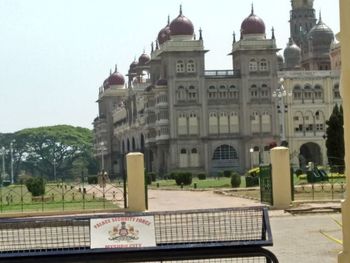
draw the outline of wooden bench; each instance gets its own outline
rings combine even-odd
[[[273,245],[272,237],[267,208],[263,207],[249,207],[245,208],[233,208],[141,213],[126,213],[86,216],[39,218],[33,219],[0,219],[0,261],[11,263],[35,263],[39,262],[62,263],[88,263],[141,262],[258,262],[278,263],[275,255],[264,247]],[[125,238],[132,233],[134,238],[139,234],[138,229],[125,222],[135,220],[131,218],[149,218],[154,227],[154,231],[151,235],[154,240],[155,244],[150,246],[127,247],[123,246],[95,247],[96,231],[105,224],[109,224],[109,240]],[[124,227],[124,232],[120,231]]]

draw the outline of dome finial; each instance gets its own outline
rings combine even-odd
[[[115,72],[118,72],[117,65],[116,63],[115,66]]]
[[[254,15],[254,5],[252,1],[251,8],[251,15]]]
[[[202,29],[200,27],[199,32],[200,36],[199,34],[199,40],[203,40],[202,33]]]
[[[275,31],[273,26],[271,32],[272,30],[272,39],[275,39]]]
[[[319,23],[323,22],[322,21],[322,14],[320,9],[319,14]]]
[[[236,41],[236,34],[234,30],[233,32],[233,43],[237,42]]]
[[[169,27],[170,23],[170,15],[168,15],[168,19],[167,24]]]
[[[112,69],[110,69],[110,75],[112,75]]]
[[[180,4],[180,16],[184,15],[183,14],[182,8],[182,4]]]

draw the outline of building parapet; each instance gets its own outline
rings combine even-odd
[[[311,78],[315,78],[319,77],[320,78],[331,77],[335,77],[339,78],[340,76],[340,71],[338,70],[323,70],[321,71],[280,71],[278,72],[278,76],[279,78],[290,79],[294,79],[298,78],[300,79]]]
[[[230,78],[234,77],[239,78],[241,75],[240,70],[206,70],[204,73],[205,77],[208,78]]]

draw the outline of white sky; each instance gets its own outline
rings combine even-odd
[[[98,112],[96,103],[98,88],[109,74],[110,69],[117,63],[120,73],[126,74],[130,63],[141,55],[144,49],[149,53],[151,41],[155,40],[160,29],[166,25],[168,15],[173,19],[179,14],[179,5],[183,4],[183,13],[193,22],[197,36],[200,27],[202,28],[205,48],[211,50],[206,56],[206,69],[231,69],[231,59],[227,56],[231,48],[233,30],[239,35],[241,22],[249,15],[252,1],[242,0],[220,0],[214,1],[192,0],[171,1],[157,0],[131,0],[127,1],[109,0],[0,0],[0,132],[14,132],[24,128],[62,124],[92,128],[91,124]],[[290,0],[254,0],[255,13],[265,21],[268,37],[272,36],[270,28],[274,27],[278,46],[285,48],[289,35],[289,24]],[[339,6],[337,0],[315,0],[315,9],[322,12],[322,19],[336,34],[339,30]]]

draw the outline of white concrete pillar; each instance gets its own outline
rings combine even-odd
[[[285,147],[276,147],[271,150],[271,154],[272,176],[273,198],[273,208],[278,209],[286,209],[290,207],[292,201],[291,196],[290,159],[289,161],[289,149]]]
[[[132,211],[141,212],[146,210],[146,195],[145,191],[144,160],[144,155],[141,153],[135,152],[137,153],[130,153],[126,155],[127,163],[127,170],[128,192],[128,209]]]
[[[341,55],[341,93],[343,101],[344,130],[345,150],[345,162],[346,168],[345,173],[346,175],[347,187],[345,199],[342,203],[342,212],[343,234],[343,251],[339,254],[338,261],[340,263],[350,263],[350,188],[350,139],[350,60],[349,62],[350,54],[350,18],[349,14],[350,10],[350,0],[340,0],[340,33]]]

